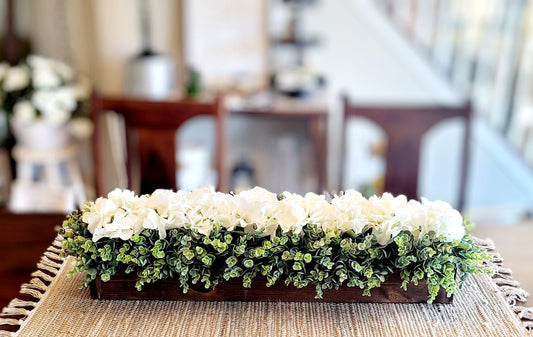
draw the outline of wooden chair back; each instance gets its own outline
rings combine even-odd
[[[95,182],[97,196],[101,196],[105,193],[103,184],[105,171],[101,161],[103,156],[103,115],[108,111],[112,111],[122,116],[125,122],[127,155],[126,166],[128,178],[128,188],[141,193],[150,193],[159,188],[175,189],[177,185],[176,176],[176,132],[184,122],[194,117],[202,115],[213,116],[216,124],[215,153],[215,166],[218,176],[217,190],[226,191],[227,187],[224,160],[226,155],[225,130],[226,114],[220,95],[208,102],[192,100],[166,101],[150,101],[134,99],[102,97],[97,94],[93,94],[91,107],[93,120],[95,127],[93,147]]]
[[[382,106],[384,107],[353,104],[345,94],[343,100],[344,109],[342,150],[341,161],[341,189],[343,184],[346,148],[345,132],[348,119],[355,116],[369,119],[381,127],[389,138],[385,155],[386,169],[384,185],[384,190],[395,195],[403,194],[412,199],[418,199],[418,183],[421,143],[422,138],[426,132],[438,123],[446,119],[454,117],[463,117],[466,123],[462,146],[462,155],[460,173],[459,192],[457,208],[462,209],[464,204],[466,180],[469,158],[470,118],[471,108],[469,103],[458,107],[432,106],[416,106],[408,107]]]

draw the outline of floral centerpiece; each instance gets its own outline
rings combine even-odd
[[[39,147],[47,146],[47,141],[57,140],[57,146],[63,145],[68,139],[68,131],[74,129],[76,133],[86,134],[90,128],[90,122],[86,119],[76,119],[82,115],[81,104],[89,98],[90,86],[86,78],[74,72],[72,68],[61,62],[40,56],[30,55],[18,65],[10,67],[7,63],[0,63],[0,109],[9,117],[11,126],[18,142]],[[57,132],[64,129],[65,133]],[[61,136],[66,139],[58,140]],[[34,138],[36,140],[30,144]]]
[[[310,285],[316,287],[316,297],[321,298],[323,289],[336,289],[343,285],[362,288],[367,296],[371,289],[378,287],[393,274],[400,275],[405,289],[411,282],[426,281],[430,303],[442,287],[451,296],[468,275],[475,272],[489,272],[484,263],[490,256],[465,233],[465,223],[460,213],[444,202],[424,200],[420,202],[385,193],[382,197],[365,198],[358,192],[349,190],[328,200],[325,196],[309,193],[303,196],[286,192],[279,196],[257,187],[235,195],[216,192],[211,189],[199,189],[191,192],[163,190],[157,190],[150,195],[135,196],[131,191],[117,189],[104,198],[86,204],[82,212],[74,211],[64,223],[62,229],[64,254],[76,256],[73,273],[86,272],[86,285],[97,277],[107,282],[117,273],[135,274],[137,278],[136,287],[140,291],[145,284],[168,278],[177,278],[184,293],[193,284],[201,284],[208,290],[231,278],[242,278],[243,287],[250,287],[254,279],[261,276],[269,286],[281,281],[300,288]]]

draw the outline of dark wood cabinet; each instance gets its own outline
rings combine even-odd
[[[11,299],[17,296],[21,284],[29,281],[31,278],[30,274],[37,269],[36,265],[46,249],[53,241],[57,234],[56,227],[61,225],[66,216],[65,214],[50,214],[38,213],[18,214],[12,213],[4,209],[0,209],[0,285],[0,307],[7,305]]]

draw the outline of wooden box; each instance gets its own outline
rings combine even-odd
[[[315,299],[316,291],[314,286],[309,286],[299,289],[291,285],[287,286],[281,281],[270,287],[265,286],[265,279],[254,280],[251,288],[243,288],[241,279],[231,279],[220,284],[213,290],[205,290],[202,285],[191,287],[187,293],[183,293],[177,280],[171,279],[161,280],[152,284],[145,284],[141,292],[135,289],[136,275],[115,275],[109,282],[103,282],[98,278],[90,284],[91,296],[96,299],[131,300],[167,300],[190,301],[272,301],[303,302],[358,302],[381,303],[416,303],[427,302],[428,294],[426,283],[422,281],[417,285],[410,284],[407,291],[402,290],[400,277],[391,277],[379,287],[371,290],[371,296],[363,296],[361,288],[344,286],[336,290],[323,290],[323,299]],[[441,288],[434,303],[452,303],[452,297],[447,297],[445,291]]]

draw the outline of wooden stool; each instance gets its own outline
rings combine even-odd
[[[75,209],[77,205],[81,204],[86,201],[86,195],[79,165],[77,161],[78,149],[74,144],[58,149],[43,151],[17,145],[13,148],[12,155],[17,163],[17,177],[11,188],[10,209],[16,212],[41,211],[50,212],[67,212]]]

